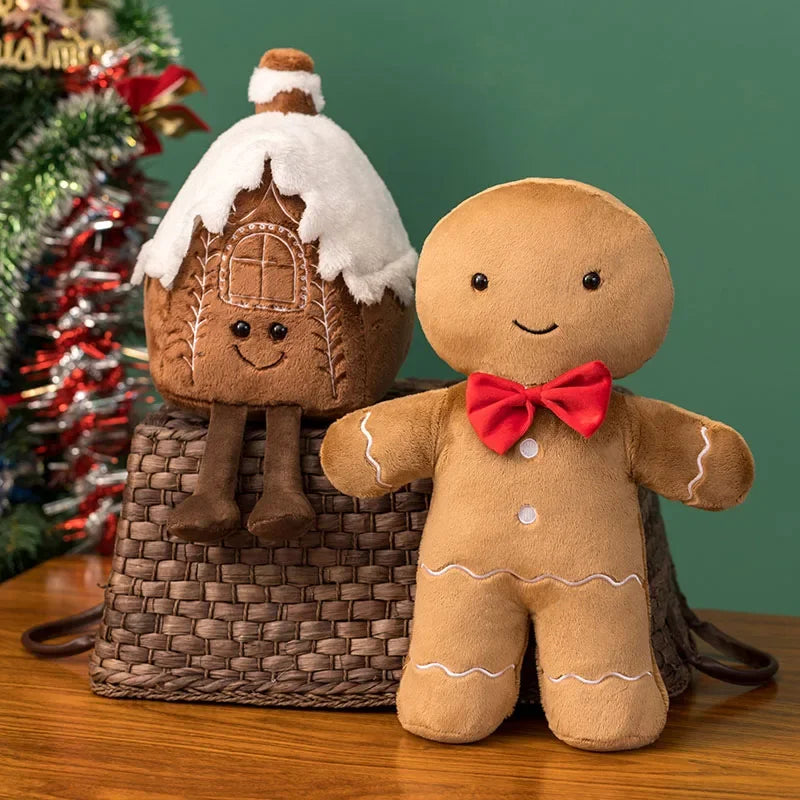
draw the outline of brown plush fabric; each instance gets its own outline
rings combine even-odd
[[[211,408],[207,446],[215,458],[203,460],[193,495],[177,507],[170,511],[167,528],[171,534],[193,541],[204,542],[217,540],[241,527],[241,513],[234,499],[247,412],[245,406],[214,403]]]
[[[376,401],[386,392],[407,352],[413,330],[413,309],[403,306],[389,290],[378,304],[356,304],[340,276],[333,283],[322,280],[315,271],[317,244],[302,245],[295,232],[305,204],[297,197],[283,197],[275,190],[268,164],[260,187],[240,194],[223,234],[215,237],[199,225],[174,285],[168,292],[156,279],[145,280],[145,317],[151,374],[163,397],[177,406],[208,412],[218,404],[242,406],[251,417],[284,405],[314,417],[332,417]],[[308,501],[293,489],[269,496],[251,519],[250,530],[270,541],[285,540],[308,528],[312,518]],[[181,537],[205,541],[222,537],[233,518],[234,484],[224,483],[216,494],[221,506],[209,510],[207,494],[189,506],[170,530]],[[270,454],[284,454],[290,464],[299,464],[296,425],[270,436]],[[263,236],[251,237],[250,224],[272,225],[265,250]],[[266,251],[271,273],[252,269]],[[237,323],[247,323],[249,335],[236,336]],[[275,324],[286,328],[284,339],[272,335]],[[274,296],[277,300],[259,299],[258,294]],[[278,513],[279,504],[286,502],[283,513]],[[299,267],[292,268],[292,253]]]
[[[434,477],[434,492],[421,546],[413,634],[398,697],[398,717],[405,728],[424,737],[451,742],[471,742],[491,733],[515,705],[529,618],[535,625],[542,702],[553,733],[572,746],[593,750],[627,749],[654,742],[665,724],[669,700],[650,645],[647,575],[636,483],[701,508],[725,508],[742,500],[753,479],[752,458],[741,436],[726,426],[657,401],[612,394],[607,416],[597,433],[586,440],[545,409],[537,409],[531,428],[506,455],[498,455],[481,442],[467,419],[464,385],[388,402],[350,414],[330,427],[320,455],[326,475],[339,490],[361,497],[378,496],[418,477]],[[417,301],[425,331],[440,356],[457,369],[488,371],[525,384],[544,382],[581,363],[602,358],[617,376],[637,368],[655,352],[665,332],[673,299],[666,259],[648,226],[616,199],[592,187],[565,181],[531,180],[498,187],[466,201],[440,223],[427,240],[420,261]],[[537,330],[556,322],[559,327],[546,335],[529,334],[513,324],[514,318]],[[601,287],[587,291],[581,279],[589,271],[600,272]],[[473,289],[470,278],[478,271],[490,278],[485,292]]]
[[[259,67],[282,71],[301,71],[313,73],[314,69],[314,61],[309,55],[302,51],[291,48],[276,48],[268,51],[261,58]],[[256,112],[275,111],[286,113],[293,112],[313,115],[317,112],[312,99],[309,95],[298,89],[285,92],[280,92],[269,102],[255,104]]]
[[[331,418],[375,401],[388,389],[407,352],[413,329],[413,310],[402,305],[389,290],[377,305],[356,304],[340,276],[333,282],[322,281],[315,271],[316,244],[303,245],[297,236],[297,223],[305,206],[298,197],[284,198],[274,189],[268,164],[260,187],[240,194],[229,222],[220,236],[211,235],[199,225],[180,271],[169,292],[156,279],[146,278],[145,315],[152,376],[163,397],[176,405],[206,412],[212,402],[247,405],[253,414],[272,405],[299,404],[309,416]],[[273,224],[265,253],[271,265],[262,288],[260,270],[253,269],[248,259],[260,260],[264,238],[258,230],[252,239],[249,224]],[[288,329],[284,339],[275,341],[270,334],[270,327],[277,322]],[[247,338],[238,338],[231,329],[240,320],[251,326]],[[262,289],[278,299],[258,299]],[[292,270],[292,253],[299,267]]]
[[[259,62],[259,67],[282,71],[302,71],[312,73],[314,72],[314,61],[312,57],[303,51],[293,48],[272,48],[264,53]]]
[[[275,542],[297,538],[308,531],[316,519],[315,513],[304,493],[300,467],[299,449],[287,446],[287,443],[299,442],[302,410],[299,406],[273,406],[266,410],[266,433],[263,481],[263,495],[248,517],[248,529],[264,541]]]
[[[299,113],[312,115],[317,113],[312,97],[298,88],[288,91],[278,92],[272,100],[266,103],[255,103],[256,112],[271,111],[275,111],[283,113]]]
[[[220,407],[241,406],[243,416],[267,413],[270,459],[263,498],[250,517],[249,529],[270,543],[295,537],[309,528],[314,515],[300,488],[298,439],[300,414],[328,419],[376,401],[387,391],[408,350],[413,328],[413,312],[387,290],[378,304],[365,305],[355,302],[341,277],[325,282],[316,271],[318,242],[302,243],[297,232],[305,206],[300,197],[283,197],[274,185],[268,162],[260,186],[237,195],[224,230],[216,236],[198,223],[189,250],[169,291],[151,277],[145,280],[145,319],[152,377],[163,397],[177,406],[211,414],[211,427],[215,432]],[[223,537],[234,519],[234,482],[221,481],[214,494],[204,491],[175,512],[169,529],[177,535],[204,541]],[[313,71],[313,59],[297,49],[268,50],[259,64],[274,70]],[[256,111],[316,113],[311,96],[294,89],[256,106]],[[220,507],[211,509],[212,496]]]

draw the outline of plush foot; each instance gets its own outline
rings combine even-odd
[[[315,512],[304,494],[291,492],[272,492],[269,497],[263,496],[258,502],[249,516],[247,527],[250,532],[267,543],[274,543],[298,538],[311,529],[316,520]]]
[[[189,541],[202,543],[217,541],[241,528],[241,511],[234,501],[200,494],[191,496],[169,512],[167,530],[170,534]]]
[[[516,669],[497,666],[495,678],[478,671],[467,672],[470,668],[463,664],[449,671],[454,673],[465,672],[469,674],[451,676],[439,666],[428,666],[422,669],[409,660],[404,670],[397,696],[397,708],[399,721],[404,729],[418,736],[436,741],[451,743],[467,743],[477,741],[490,735],[513,710],[518,692]]]
[[[666,721],[667,705],[655,677],[646,676],[632,682],[616,677],[610,677],[597,684],[585,684],[570,676],[557,684],[551,684],[543,694],[544,706],[550,728],[559,739],[576,748],[595,751],[609,751],[633,749],[653,743],[663,730]],[[543,675],[539,680],[546,683],[549,679]]]

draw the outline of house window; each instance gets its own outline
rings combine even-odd
[[[305,255],[302,245],[294,232],[282,226],[269,223],[252,223],[238,228],[223,249],[219,279],[219,293],[222,300],[235,306],[282,311],[299,310],[305,307],[307,296],[306,282],[307,266]]]

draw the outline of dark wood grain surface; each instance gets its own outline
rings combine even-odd
[[[19,633],[31,624],[77,611],[99,602],[109,563],[98,557],[71,557],[52,561],[0,586],[0,797],[16,800],[166,800],[172,798],[249,800],[259,798],[560,798],[644,798],[660,800],[671,798],[800,798],[800,618],[707,611],[707,617],[731,633],[777,654],[783,666],[775,683],[756,689],[728,686],[699,675],[691,692],[673,703],[665,733],[653,747],[627,753],[597,754],[574,751],[551,736],[541,714],[515,715],[488,740],[474,745],[440,745],[404,733],[391,711],[327,712],[114,700],[96,697],[89,691],[85,655],[57,661],[37,660],[19,645]]]

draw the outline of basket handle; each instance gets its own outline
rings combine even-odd
[[[79,613],[56,620],[39,624],[31,627],[24,631],[21,637],[21,642],[25,649],[36,655],[50,658],[72,656],[88,650],[93,646],[96,635],[94,631],[77,636],[62,644],[47,644],[48,640],[72,633],[99,622],[102,616],[103,602]]]
[[[727,665],[714,658],[699,654],[693,646],[687,654],[688,661],[698,670],[714,678],[733,684],[749,686],[767,683],[777,673],[779,666],[778,661],[770,654],[740,641],[721,630],[711,623],[700,619],[690,608],[684,606],[683,612],[690,629],[701,639],[721,653],[729,656],[744,664],[746,668],[738,668]]]

